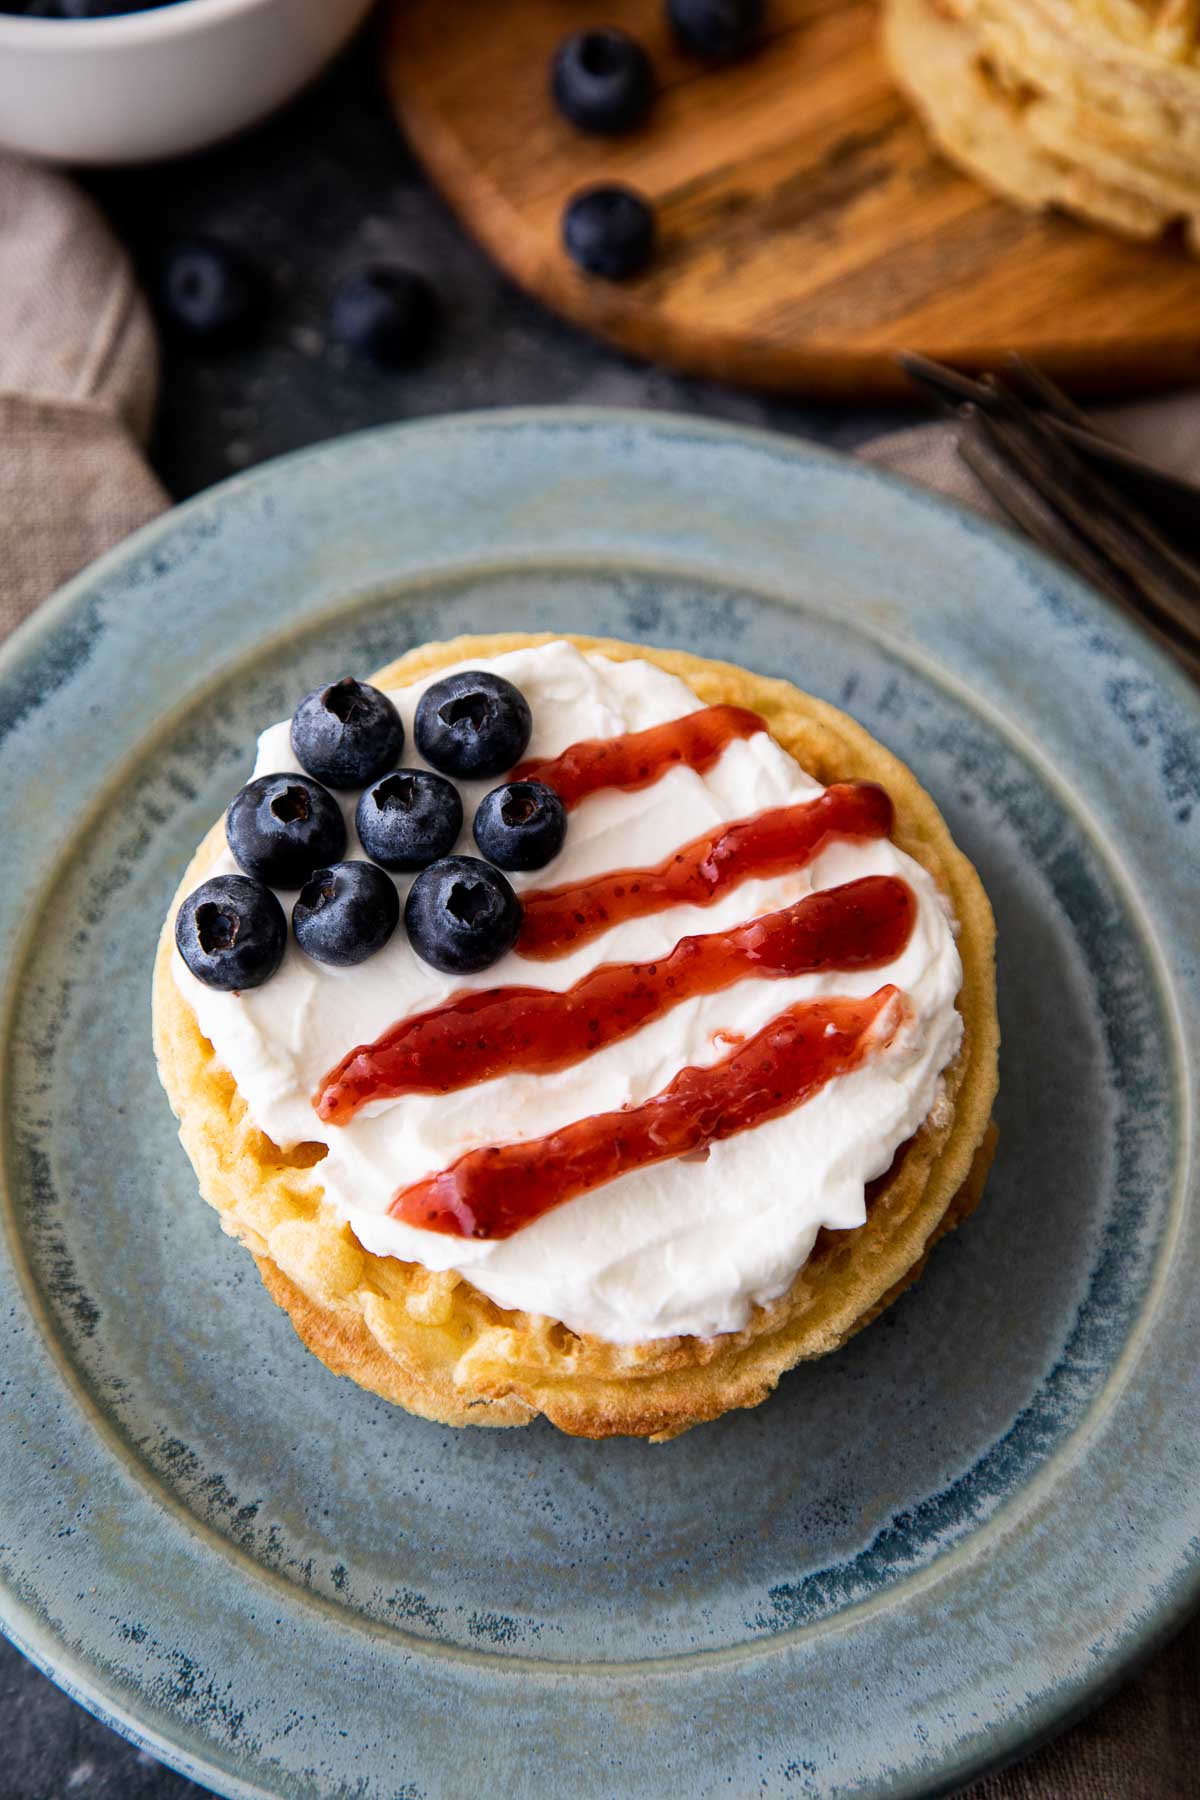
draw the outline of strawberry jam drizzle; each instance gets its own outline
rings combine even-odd
[[[748,738],[767,729],[765,721],[753,711],[730,705],[715,705],[647,729],[600,740],[586,740],[573,745],[556,758],[528,760],[515,771],[514,780],[535,780],[553,788],[569,811],[592,793],[608,788],[636,791],[656,783],[672,766],[686,766],[702,774],[712,767],[731,740]]]
[[[544,961],[568,954],[604,932],[632,918],[648,916],[678,905],[709,906],[724,892],[749,879],[770,877],[792,872],[810,863],[832,837],[881,838],[890,835],[894,808],[885,790],[869,782],[833,785],[812,801],[771,810],[691,841],[655,867],[610,872],[585,881],[524,893],[524,921],[516,949],[521,956]]]
[[[629,1173],[669,1159],[703,1153],[711,1144],[758,1126],[796,1108],[830,1080],[859,1066],[871,1049],[881,1047],[900,1024],[903,1003],[896,987],[888,985],[866,999],[837,998],[799,1003],[785,1010],[740,1048],[709,1068],[686,1067],[665,1089],[641,1105],[576,1121],[541,1139],[468,1151],[446,1170],[399,1191],[388,1208],[391,1216],[415,1227],[456,1237],[504,1239],[559,1205]],[[875,1030],[888,1008],[894,1014],[887,1032]]]
[[[880,967],[894,961],[908,943],[917,913],[912,889],[895,877],[874,875],[810,895],[795,904],[724,932],[685,937],[658,963],[602,965],[564,992],[518,986],[462,992],[440,1007],[403,1019],[372,1043],[353,1050],[326,1079],[313,1104],[322,1120],[345,1125],[368,1102],[416,1093],[442,1094],[510,1073],[544,1074],[570,1067],[694,997],[719,991],[747,978],[782,979],[820,970]]]

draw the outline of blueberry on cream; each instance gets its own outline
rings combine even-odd
[[[269,888],[247,875],[227,874],[206,881],[183,901],[176,916],[175,942],[190,972],[207,987],[233,992],[255,988],[267,981],[277,971],[286,949],[287,928],[282,906]]]
[[[303,774],[279,772],[256,777],[241,789],[226,814],[226,835],[230,850],[243,871],[271,887],[287,890],[300,887],[314,868],[339,859],[345,849],[347,833],[342,813],[332,795],[318,782]]]
[[[350,676],[306,694],[293,715],[290,734],[292,749],[304,769],[315,779],[336,790],[362,786],[395,766],[404,744],[404,726],[393,703],[377,689]]]
[[[519,762],[530,740],[533,718],[526,698],[510,681],[487,671],[469,670],[456,673],[433,683],[422,696],[415,713],[414,736],[419,753],[438,771],[465,779],[487,778],[502,774]]]
[[[499,870],[475,858],[458,856],[441,859],[416,877],[405,906],[405,922],[412,948],[423,961],[444,972],[468,974],[487,968],[514,947],[521,929],[522,907],[510,883]]]
[[[358,803],[355,817],[358,836],[366,855],[386,869],[405,872],[423,868],[451,852],[462,828],[463,806],[457,789],[449,780],[428,770],[400,767],[365,789]]]
[[[486,858],[501,869],[529,871],[542,868],[560,852],[567,830],[567,813],[559,796],[549,787],[538,781],[513,781],[490,791],[481,802],[474,818],[473,833],[478,847]]]
[[[355,966],[376,954],[391,939],[400,917],[399,897],[393,880],[373,863],[353,859],[313,871],[301,889],[292,912],[293,933],[301,950],[315,961],[341,967]]]

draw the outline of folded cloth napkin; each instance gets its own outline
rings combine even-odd
[[[63,581],[169,503],[141,453],[155,400],[157,352],[153,326],[126,259],[97,212],[69,180],[0,155],[0,637]],[[1025,1762],[968,1790],[975,1800],[1200,1800],[1200,1623],[1190,1629],[1092,1717]],[[932,426],[878,440],[866,451],[871,460],[976,504],[982,498],[956,459],[948,430]],[[1123,411],[1122,433],[1181,469],[1200,466],[1200,398]]]
[[[150,429],[157,389],[157,347],[153,325],[126,258],[97,211],[69,180],[14,158],[0,155],[0,637],[19,623],[36,604],[82,566],[167,506],[167,496],[144,460],[140,444]]]

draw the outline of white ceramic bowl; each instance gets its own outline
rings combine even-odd
[[[149,161],[197,149],[250,125],[289,98],[339,49],[369,9],[372,0],[176,0],[175,4],[107,19],[76,21],[0,16],[0,145],[54,161],[98,164]]]

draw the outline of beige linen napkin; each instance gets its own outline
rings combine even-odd
[[[126,259],[96,211],[70,182],[56,175],[0,155],[0,637],[18,623],[38,602],[86,563],[165,507],[168,499],[140,453],[155,399],[157,355],[153,326]],[[1194,1626],[1093,1717],[1026,1762],[969,1790],[977,1800],[1200,1800],[1200,1631]],[[943,428],[935,426],[878,440],[865,454],[915,479],[972,501],[979,499]],[[1123,412],[1122,431],[1178,468],[1200,467],[1200,402],[1185,400]]]
[[[168,499],[143,458],[139,442],[149,431],[157,391],[157,346],[152,324],[127,260],[98,213],[68,180],[11,157],[0,156],[0,637],[17,625],[38,602],[87,562],[163,509]]]

